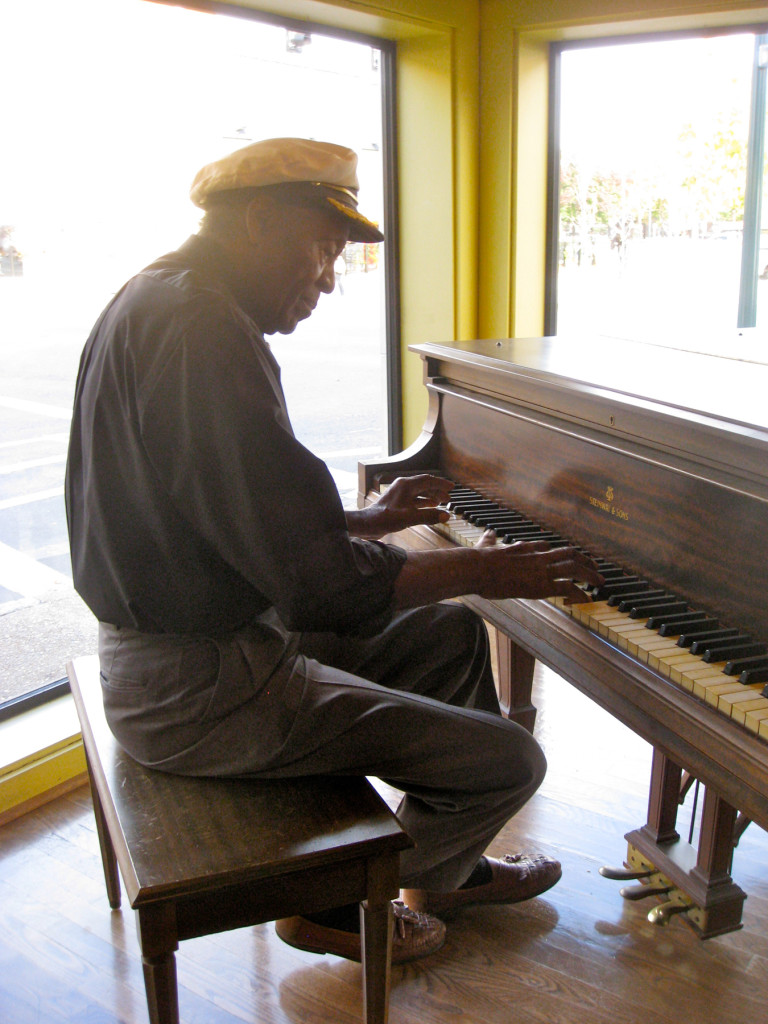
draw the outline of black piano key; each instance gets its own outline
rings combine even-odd
[[[466,510],[470,509],[474,509],[478,511],[486,510],[490,512],[500,510],[501,506],[496,502],[489,499],[479,498],[468,498],[466,499],[460,499],[455,502],[456,506]]]
[[[737,631],[729,636],[715,637],[705,641],[701,640],[696,641],[691,647],[691,653],[698,655],[703,655],[709,649],[715,650],[721,648],[725,648],[734,644],[738,644],[753,643],[753,638],[747,634],[741,634]]]
[[[472,507],[474,503],[472,499],[463,499],[453,500],[449,499],[445,504],[445,508],[453,514],[456,515],[461,515],[464,509]]]
[[[703,661],[708,663],[713,662],[728,661],[734,658],[763,654],[767,651],[764,644],[749,642],[744,642],[740,643],[735,641],[730,646],[723,646],[707,647],[703,655]]]
[[[607,577],[607,586],[618,588],[636,585],[640,586],[649,585],[648,582],[633,574],[615,572],[612,576]]]
[[[668,636],[680,634],[686,625],[692,626],[708,620],[705,612],[688,611],[665,615],[652,615],[645,624],[648,629],[657,631],[662,636]]]
[[[501,534],[507,531],[521,526],[529,528],[533,528],[537,525],[525,521],[505,519],[495,520],[491,518],[480,517],[474,520],[476,526],[486,529],[492,529]]]
[[[494,507],[489,506],[483,509],[479,509],[473,514],[498,518],[507,518],[514,519],[525,518],[523,513],[505,507],[501,505],[497,505]]]
[[[607,579],[602,589],[603,589],[607,597],[615,594],[624,593],[628,591],[638,591],[650,588],[650,583],[635,576],[623,576],[610,579],[612,578]]]
[[[607,600],[608,606],[618,607],[620,611],[624,612],[629,610],[632,605],[642,601],[656,601],[662,599],[671,599],[671,595],[668,595],[666,591],[660,588],[653,588],[648,586],[610,596]]]
[[[463,514],[468,521],[477,525],[486,525],[491,522],[506,521],[514,521],[514,515],[507,510],[501,509],[491,510],[469,511]]]
[[[606,582],[614,581],[627,577],[626,571],[605,559],[597,557],[593,559],[599,571],[602,574]],[[600,600],[604,599],[600,595],[601,587],[591,587],[590,594],[593,600]],[[590,553],[584,551],[585,555]],[[585,550],[580,548],[578,550]]]
[[[641,601],[633,603],[628,610],[630,618],[634,619],[645,618],[654,614],[672,614],[686,611],[688,607],[686,602],[674,599],[660,599],[657,601]],[[619,607],[620,612],[626,610],[622,606],[624,602]]]
[[[453,488],[449,494],[449,500],[472,497],[481,498],[482,496],[477,492],[469,488]]]
[[[709,640],[714,640],[738,636],[738,630],[734,628],[719,627],[717,620],[712,620],[713,624],[711,628],[707,627],[703,629],[695,629],[682,634],[678,640],[677,644],[681,647],[690,647],[693,653],[703,653],[704,646],[699,650],[693,651],[693,645],[701,641],[704,645]]]
[[[598,556],[595,560],[602,572],[604,570],[611,572],[617,572],[623,575],[632,575],[626,569],[607,559]]]
[[[752,668],[756,669],[766,667],[768,667],[768,655],[758,655],[739,657],[728,661],[723,671],[728,675],[739,675],[744,671]]]
[[[532,526],[537,525],[533,521],[522,516],[514,516],[509,514],[498,516],[481,514],[474,517],[473,521],[478,525],[496,529],[507,528],[514,528],[515,526],[526,525]]]
[[[512,544],[518,542],[543,541],[549,541],[553,539],[559,539],[558,535],[551,531],[545,531],[538,529],[539,530],[505,532],[502,539],[504,544]]]
[[[492,514],[499,511],[499,507],[496,503],[490,502],[482,502],[474,503],[467,504],[459,503],[456,508],[455,511],[467,519],[484,514]]]
[[[514,536],[525,535],[538,532],[554,532],[552,531],[547,531],[545,527],[534,523],[522,523],[520,524],[515,524],[502,530],[500,526],[495,528],[497,533],[509,534]]]
[[[755,668],[743,670],[738,680],[744,684],[761,683],[768,682],[768,668]],[[768,697],[768,687],[762,691],[762,696]]]
[[[702,636],[706,634],[708,630],[717,630],[719,624],[716,618],[706,618],[694,618],[687,627],[684,623],[681,630],[680,624],[671,622],[668,627],[663,624],[657,632],[664,637],[669,637],[676,636],[678,633],[682,635],[678,641],[679,647],[690,647],[692,641],[691,637]],[[685,636],[685,643],[680,642]]]
[[[466,511],[474,509],[478,511],[488,508],[488,504],[481,499],[463,498],[456,500],[448,500],[447,507],[452,513],[460,515]]]
[[[674,596],[669,594],[663,589],[650,589],[636,594],[618,595],[615,600],[609,599],[608,604],[612,606],[616,606],[621,613],[629,613],[633,607],[651,607],[650,615],[657,609],[652,607],[660,602],[665,606],[669,603],[677,600]]]

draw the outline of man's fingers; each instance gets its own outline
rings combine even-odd
[[[590,599],[589,595],[572,581],[568,580],[562,580],[557,583],[558,588],[557,595],[565,598],[565,605],[588,603]]]
[[[422,501],[432,504],[436,504],[447,499],[453,486],[451,481],[429,474],[418,474],[411,477],[401,477],[394,481],[393,486],[397,485],[400,490],[414,501]]]
[[[548,574],[553,583],[561,582],[566,585],[567,593],[562,590],[558,590],[558,596],[564,596],[584,600],[585,594],[576,584],[583,583],[599,586],[605,581],[592,561],[579,552],[575,552],[568,558],[559,558],[548,565]],[[562,550],[558,553],[562,555]]]
[[[419,522],[425,525],[433,525],[446,522],[450,517],[449,513],[440,509],[432,507],[419,509]],[[409,523],[413,520],[413,516],[409,516]]]
[[[547,553],[551,551],[550,547],[547,541],[516,541],[504,546],[507,548],[514,551],[515,554],[519,555],[543,553]]]
[[[482,548],[495,546],[497,541],[497,536],[494,530],[486,529],[474,547]]]

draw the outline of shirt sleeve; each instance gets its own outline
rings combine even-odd
[[[149,460],[180,514],[232,568],[274,605],[286,625],[293,630],[329,631],[369,635],[381,629],[392,615],[393,583],[407,555],[399,547],[349,537],[339,495],[327,467],[293,436],[279,381],[279,373],[266,343],[222,300],[213,304],[208,296],[150,352],[146,366],[138,367],[140,429]]]

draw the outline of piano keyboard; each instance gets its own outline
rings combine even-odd
[[[762,738],[768,741],[768,684],[768,645],[724,625],[708,614],[691,609],[685,601],[605,560],[595,559],[606,584],[588,602],[568,605],[559,596],[548,600],[600,636]],[[470,488],[455,487],[445,508],[450,512],[450,520],[433,528],[456,543],[472,547],[489,527],[494,529],[500,542],[544,540],[552,546],[568,545],[569,541],[518,511],[503,507]]]

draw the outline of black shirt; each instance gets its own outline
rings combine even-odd
[[[176,252],[162,257],[129,281],[106,308],[85,346],[78,376],[66,478],[66,503],[75,587],[100,621],[150,632],[209,634],[236,630],[272,605],[289,629],[370,634],[383,627],[391,616],[392,587],[406,554],[394,546],[349,537],[338,492],[326,466],[294,438],[280,382],[279,369],[259,329],[237,302],[235,277],[222,251],[205,237],[193,236]]]

